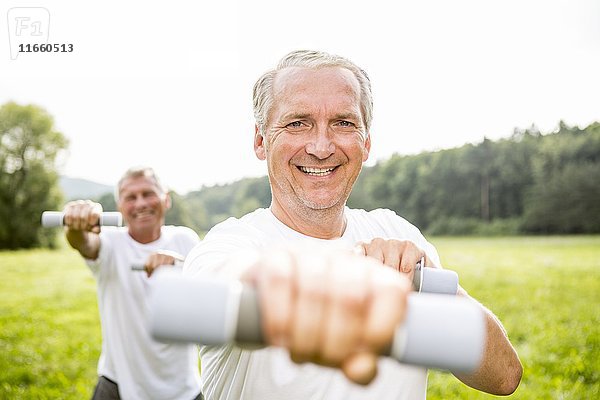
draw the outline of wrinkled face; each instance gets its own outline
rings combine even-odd
[[[130,232],[139,233],[151,232],[161,228],[164,222],[164,217],[166,212],[170,207],[170,197],[160,189],[155,180],[144,176],[127,178],[123,181],[119,190],[119,196],[118,207],[129,227]]]
[[[313,69],[294,67],[279,71],[274,82],[274,104],[269,116],[264,138],[258,132],[255,136],[255,151],[258,158],[267,160],[273,200],[285,208],[291,207],[297,210],[324,209],[344,205],[364,162],[368,157],[370,146],[370,138],[365,129],[360,106],[360,86],[352,72],[344,68],[336,67]]]

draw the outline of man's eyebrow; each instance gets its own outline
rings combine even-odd
[[[279,119],[282,121],[293,119],[304,119],[310,117],[311,114],[308,112],[291,112],[284,115]],[[356,113],[352,112],[345,113],[340,113],[335,115],[332,119],[361,119],[360,115]]]
[[[288,113],[281,117],[282,120],[289,119],[298,119],[307,118],[311,114],[307,112],[303,112],[293,111],[295,112]]]
[[[347,112],[349,113],[344,113],[338,114],[333,118],[336,119],[342,119],[340,120],[348,119],[361,120],[361,118],[358,114],[351,112]]]
[[[283,115],[279,120],[280,122],[285,121],[299,119],[304,119],[310,116],[310,113],[306,112],[290,112],[290,113]]]

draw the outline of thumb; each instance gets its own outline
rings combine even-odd
[[[375,354],[367,352],[359,352],[352,355],[343,362],[341,368],[345,376],[352,381],[361,385],[367,385],[374,379],[377,373],[377,357]]]

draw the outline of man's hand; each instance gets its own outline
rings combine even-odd
[[[160,250],[150,255],[150,256],[145,263],[144,268],[149,278],[157,268],[163,266],[172,266],[184,261],[184,257],[179,254],[175,252],[164,250]]]
[[[99,234],[100,230],[99,222],[102,211],[102,206],[98,203],[93,202],[89,200],[78,200],[67,203],[63,211],[64,215],[65,235],[68,242],[75,249],[84,257],[90,259],[95,259],[98,257],[100,246]]]
[[[63,211],[64,215],[64,224],[67,230],[100,233],[100,228],[99,223],[101,214],[103,210],[101,204],[93,202],[89,200],[78,200],[67,203]]]
[[[410,240],[402,240],[375,238],[368,243],[361,242],[356,245],[356,252],[363,255],[374,258],[384,264],[406,275],[409,281],[413,282],[414,273],[416,264],[423,258],[426,266],[436,267],[428,260],[426,253]]]
[[[268,250],[247,272],[245,278],[257,286],[265,336],[269,344],[285,347],[289,350],[292,360],[298,363],[311,362],[327,366],[340,368],[349,379],[360,384],[367,384],[375,377],[378,354],[391,342],[396,328],[404,318],[407,296],[411,286],[405,276],[395,273],[375,260],[346,252],[332,252],[312,246],[307,248]]]

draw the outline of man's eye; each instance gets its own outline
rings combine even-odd
[[[336,123],[336,125],[344,127],[351,127],[355,126],[352,122],[346,121],[345,120],[341,120]]]
[[[303,125],[301,121],[295,121],[290,123],[285,127],[294,128],[299,128]]]

